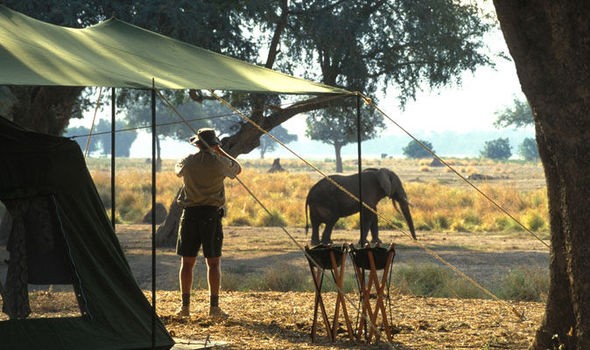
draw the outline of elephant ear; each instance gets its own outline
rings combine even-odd
[[[390,197],[392,193],[392,185],[389,174],[391,172],[387,169],[382,168],[378,170],[377,175],[378,182],[381,188],[383,189],[386,194],[386,196]]]

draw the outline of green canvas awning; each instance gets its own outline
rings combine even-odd
[[[67,28],[42,22],[0,5],[0,85],[104,86],[109,87],[151,88],[153,78],[157,89],[204,89],[297,94],[352,94],[348,91],[297,78],[213,52],[146,30],[116,19],[111,19],[94,26],[82,29]]]

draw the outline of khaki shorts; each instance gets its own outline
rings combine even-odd
[[[202,245],[203,247],[203,255],[207,258],[213,258],[221,256],[223,240],[223,233],[221,221],[221,214],[218,207],[206,206],[184,208],[180,219],[178,235],[176,251],[178,255],[188,257],[196,257]]]

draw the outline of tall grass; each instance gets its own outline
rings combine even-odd
[[[454,275],[450,270],[438,265],[426,263],[422,264],[416,264],[396,265],[393,270],[393,285],[396,293],[419,296],[456,298],[489,298],[481,290],[464,279]],[[510,300],[537,301],[545,301],[549,287],[549,275],[547,270],[526,268],[519,267],[512,270],[506,275],[489,285],[484,287],[501,299]]]
[[[471,188],[436,182],[411,181],[406,179],[404,185],[410,201],[415,227],[419,230],[427,231],[431,230],[451,232],[518,231],[523,230],[522,225],[535,232],[548,231],[548,213],[545,189],[519,190],[502,182],[480,185],[481,190],[519,221],[517,223],[480,194]],[[305,227],[305,198],[310,187],[321,178],[320,174],[289,164],[295,160],[285,160],[282,165],[292,171],[281,173],[267,173],[268,163],[250,160],[244,163],[244,170],[240,176],[241,180],[257,198],[271,212],[270,216],[238,181],[226,179],[227,213],[226,224],[248,226],[282,226]],[[120,161],[123,165],[117,167],[116,182],[117,190],[116,194],[117,220],[123,223],[139,223],[150,208],[151,196],[151,180],[150,165],[142,161]],[[157,173],[157,201],[169,207],[182,183],[172,172],[174,161],[165,161],[161,172]],[[92,168],[91,172],[105,206],[109,209],[112,202],[110,198],[110,171],[101,159]],[[378,206],[380,226],[388,229],[407,228],[403,216],[394,209],[389,199],[384,199]],[[358,229],[358,214],[338,221],[338,228]],[[329,166],[324,162],[318,162],[317,166],[325,171]],[[381,166],[380,161],[376,160],[364,167]],[[418,172],[420,164],[415,164]]]

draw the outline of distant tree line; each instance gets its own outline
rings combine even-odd
[[[533,117],[531,109],[527,102],[518,99],[514,99],[513,105],[503,110],[496,113],[497,118],[493,125],[498,128],[502,128],[512,126],[516,128],[528,126],[533,124]],[[498,160],[508,160],[512,155],[512,148],[508,138],[497,138],[497,139],[486,141],[480,151],[481,157]],[[429,141],[423,140],[411,140],[402,150],[404,155],[408,158],[426,158],[431,157],[434,152],[433,146]],[[526,138],[518,145],[517,154],[526,161],[539,161],[539,154],[536,141],[532,138]]]

